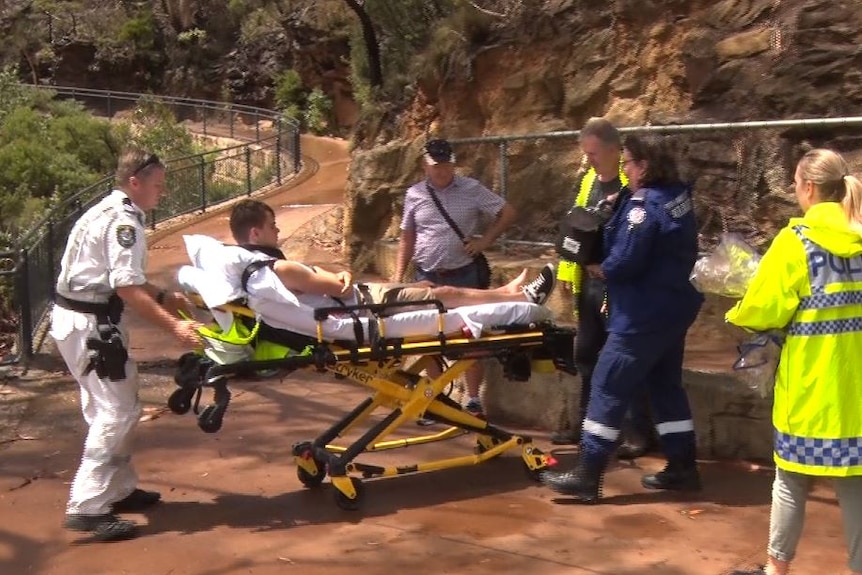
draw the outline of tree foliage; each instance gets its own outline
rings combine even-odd
[[[51,91],[28,88],[16,83],[17,72],[12,68],[0,70],[0,248],[6,247],[33,223],[41,218],[48,208],[114,171],[120,150],[127,144],[140,146],[169,159],[203,151],[165,105],[151,99],[143,98],[127,121],[113,123],[92,116],[77,102],[54,99]]]

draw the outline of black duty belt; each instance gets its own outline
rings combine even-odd
[[[91,314],[95,315],[100,323],[105,323],[105,318],[114,324],[119,323],[124,307],[122,299],[116,294],[111,295],[108,301],[103,303],[99,302],[86,302],[67,298],[59,294],[55,294],[54,299],[56,304],[66,309],[80,313]]]

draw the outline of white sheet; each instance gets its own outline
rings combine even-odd
[[[198,293],[210,309],[244,296],[241,290],[240,278],[247,264],[262,258],[258,255],[232,246],[226,246],[208,236],[184,236],[190,257],[195,266],[184,266],[179,270],[178,279],[183,287]],[[268,268],[262,268],[251,276],[247,286],[248,306],[269,325],[316,338],[316,322],[313,316],[314,308],[301,303],[294,294],[285,288],[275,273]],[[448,311],[444,316],[444,329],[447,334],[465,330],[474,337],[479,337],[484,329],[493,326],[520,324],[550,320],[553,314],[545,307],[524,301],[459,307]],[[383,320],[387,337],[413,337],[438,334],[438,312],[434,309],[398,313]],[[348,317],[331,317],[323,322],[323,335],[326,340],[354,340],[354,319]],[[376,319],[360,318],[364,334],[368,335],[369,323],[376,324]],[[215,318],[221,324],[230,317]]]

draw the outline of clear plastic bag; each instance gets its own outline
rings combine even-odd
[[[733,365],[734,374],[737,379],[753,390],[758,392],[761,397],[766,398],[771,394],[775,381],[775,376],[780,357],[784,337],[778,332],[760,332],[737,347],[739,356]]]
[[[696,262],[689,279],[698,291],[738,299],[743,297],[748,286],[756,273],[761,257],[738,233],[723,233],[720,242],[713,252],[701,258]]]

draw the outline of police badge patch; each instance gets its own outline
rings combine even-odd
[[[638,225],[644,222],[646,215],[646,210],[642,207],[634,207],[628,212],[627,217],[628,222],[631,226]]]
[[[118,243],[125,248],[131,248],[136,242],[136,231],[134,226],[128,225],[119,225],[116,230],[116,235]]]

